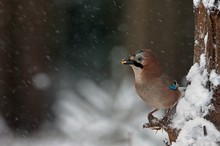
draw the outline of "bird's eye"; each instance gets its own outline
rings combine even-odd
[[[143,58],[142,57],[138,57],[137,60],[138,62],[142,62]]]

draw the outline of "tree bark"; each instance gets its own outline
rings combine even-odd
[[[194,8],[195,28],[194,41],[195,39],[194,46],[194,62],[192,63],[199,63],[200,58],[201,54],[205,54],[206,58],[206,67],[208,71],[209,74],[212,69],[215,69],[218,74],[220,73],[220,65],[219,67],[220,59],[220,15],[219,10],[214,7],[210,9],[205,8],[202,2],[198,5],[199,6]],[[219,131],[220,129],[220,86],[217,86],[217,88],[213,88],[213,85],[210,83],[208,83],[207,88],[212,89],[214,89],[214,93],[212,101],[215,110],[211,111],[206,117],[206,119],[213,123]],[[175,130],[171,127],[169,127],[167,131],[167,132],[169,136],[170,142],[175,142],[177,138],[180,131]],[[218,2],[214,3],[217,8],[217,3]]]
[[[219,10],[214,7],[210,9],[206,9],[202,3],[201,2],[197,8],[195,8],[195,34],[194,55],[194,63],[198,62],[201,54],[204,53],[206,57],[207,66],[206,67],[208,71],[209,74],[212,69],[216,70],[217,74],[220,74],[220,65],[219,67],[220,61],[220,17]],[[215,90],[214,91],[214,93],[212,101],[215,110],[212,111],[205,117],[214,124],[219,131],[220,129],[220,85],[213,89],[213,85],[210,83],[208,83],[207,88]],[[217,2],[216,3],[216,8],[217,6]],[[206,43],[206,39],[207,37],[207,41]]]

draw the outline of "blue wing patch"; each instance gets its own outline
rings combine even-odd
[[[168,88],[170,90],[177,90],[178,86],[178,84],[176,80],[175,80],[173,84],[169,85]]]
[[[176,90],[177,88],[178,87],[174,84],[171,85],[170,84],[168,88],[171,90]]]

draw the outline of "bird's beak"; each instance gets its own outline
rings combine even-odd
[[[122,64],[127,65],[133,65],[142,69],[143,69],[144,66],[142,64],[135,61],[135,57],[133,56],[132,56],[128,59],[122,59],[121,62]]]
[[[136,62],[132,59],[132,57],[129,59],[122,59],[121,62],[122,64],[127,65],[132,65]]]

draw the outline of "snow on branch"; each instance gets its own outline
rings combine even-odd
[[[198,8],[201,3],[202,3],[205,8],[209,10],[214,9],[220,10],[220,5],[219,1],[213,0],[193,0],[194,7],[197,8]]]
[[[175,146],[204,145],[204,141],[206,145],[217,146],[217,142],[219,145],[220,139],[220,133],[215,127],[212,123],[204,118],[209,112],[210,110],[214,110],[213,104],[212,106],[211,101],[213,95],[213,91],[206,88],[208,81],[212,81],[213,85],[218,85],[220,82],[219,80],[220,78],[213,70],[210,76],[209,75],[206,68],[206,61],[205,54],[200,55],[200,62],[193,65],[190,70],[187,76],[187,79],[190,83],[185,91],[185,95],[179,102],[176,109],[176,114],[173,119],[172,123],[172,127],[177,129],[181,129],[178,137],[175,143],[172,144],[172,146]]]
[[[196,7],[198,7],[200,3],[202,3],[206,9],[219,8],[219,4],[220,3],[216,2],[216,0],[193,0],[194,7],[198,8]]]

